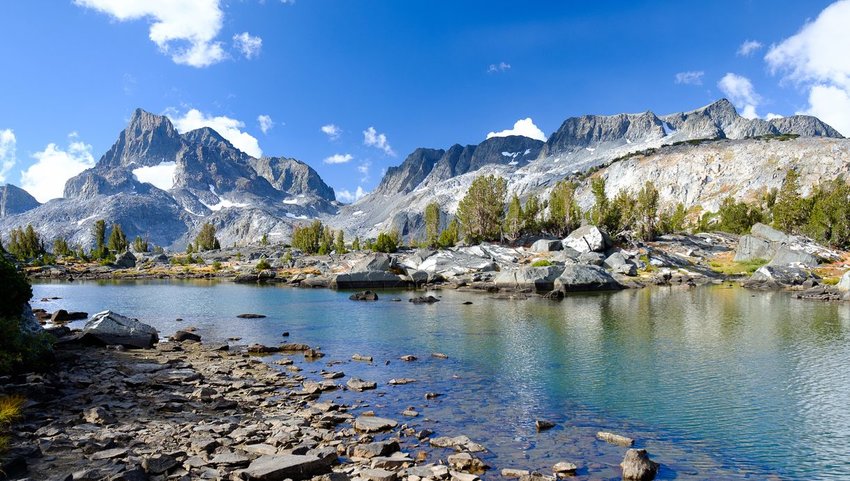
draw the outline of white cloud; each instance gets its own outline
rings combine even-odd
[[[93,9],[109,15],[119,21],[129,21],[146,19],[150,21],[149,37],[159,48],[161,52],[170,56],[175,63],[198,67],[205,67],[220,62],[227,57],[220,42],[215,40],[222,27],[223,13],[220,7],[220,0],[73,0],[76,5]]]
[[[363,131],[364,139],[364,145],[375,147],[383,151],[387,155],[392,156],[396,155],[389,143],[385,133],[378,133],[375,128],[370,126],[368,129]]]
[[[37,152],[31,156],[37,161],[21,173],[21,186],[40,202],[45,202],[49,200],[63,196],[64,186],[67,180],[85,170],[94,166],[95,162],[91,152],[92,146],[76,140],[74,135],[69,135],[69,144],[67,150],[63,150],[54,143],[50,143],[43,151]]]
[[[764,118],[769,121],[770,120],[781,118],[785,117],[784,116],[779,114],[771,113],[767,113]]]
[[[504,72],[511,69],[511,65],[505,62],[501,62],[497,64],[489,64],[487,72],[490,73],[495,73]]]
[[[331,156],[324,159],[323,162],[327,164],[341,164],[346,163],[350,161],[354,158],[351,154],[335,154]]]
[[[542,130],[538,128],[530,117],[516,121],[512,129],[509,129],[498,132],[491,132],[487,134],[487,139],[494,137],[505,137],[515,135],[523,136],[538,140],[545,141],[546,137]]]
[[[272,119],[269,115],[258,115],[257,119],[260,129],[264,135],[275,125]]]
[[[321,131],[327,135],[330,140],[337,140],[340,136],[342,132],[341,128],[334,124],[328,124],[321,127]]]
[[[742,109],[741,115],[746,118],[758,118],[756,110],[762,98],[756,93],[751,81],[747,78],[733,73],[728,73],[717,83],[718,87],[737,108]]]
[[[763,47],[763,44],[760,42],[755,40],[751,40],[747,39],[740,46],[736,53],[739,56],[747,57],[751,55],[755,52]]]
[[[132,172],[136,179],[142,182],[151,184],[160,189],[164,190],[168,190],[172,188],[174,184],[174,176],[176,169],[176,162],[162,162],[155,166],[146,166],[135,169]]]
[[[0,183],[6,183],[6,176],[16,163],[16,138],[13,131],[10,129],[0,130]]]
[[[336,192],[336,196],[339,201],[346,203],[351,203],[356,201],[368,194],[361,186],[358,186],[354,193],[344,189],[338,190]]]
[[[360,181],[363,183],[367,182],[369,179],[369,175],[371,164],[369,161],[365,161],[357,166],[357,170],[361,175]]]
[[[676,73],[674,82],[677,84],[694,85],[702,85],[702,79],[704,75],[705,71],[685,71]]]
[[[244,33],[233,35],[233,42],[236,49],[240,51],[245,58],[250,59],[259,55],[262,47],[262,40],[260,37],[251,35],[247,32],[242,32]]]
[[[166,112],[177,130],[183,133],[203,127],[210,127],[231,143],[233,146],[251,156],[258,158],[262,156],[262,151],[256,138],[243,131],[245,124],[241,121],[224,116],[209,116],[196,109],[191,109],[181,116],[174,111]]]
[[[831,125],[846,136],[850,136],[850,63],[850,28],[850,0],[843,0],[834,3],[823,10],[816,19],[805,24],[798,33],[771,47],[765,57],[767,63],[772,73],[782,73],[788,79],[809,90],[809,107],[803,113],[814,115]]]

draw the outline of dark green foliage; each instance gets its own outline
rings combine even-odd
[[[796,170],[792,169],[787,172],[782,186],[777,195],[776,200],[772,210],[773,218],[773,225],[777,228],[792,233],[800,233],[808,218],[811,210],[811,202],[801,196],[799,189],[799,174]]]
[[[129,246],[127,239],[120,225],[116,223],[117,224],[113,224],[109,239],[108,246],[110,251],[115,254],[119,254],[125,252]]]
[[[334,245],[334,251],[338,254],[345,254],[347,251],[345,245],[344,234],[343,230],[339,230],[336,234]]]
[[[66,240],[63,238],[55,238],[53,244],[53,254],[58,256],[69,257],[74,255],[73,251],[69,247]]]
[[[810,214],[803,228],[804,233],[817,241],[833,247],[844,247],[850,244],[850,199],[850,188],[842,176],[818,187],[809,200],[811,205]]]
[[[730,196],[724,199],[715,217],[716,223],[712,226],[716,230],[739,234],[744,234],[748,232],[755,223],[763,221],[763,214],[757,205],[750,205],[743,202],[737,202]]]
[[[148,242],[140,236],[136,236],[133,242],[133,249],[137,252],[148,252],[149,248]]]
[[[294,227],[292,235],[292,246],[308,254],[316,254],[319,250],[320,244],[324,230],[324,227],[321,221],[316,220],[308,225]]]
[[[373,251],[377,252],[392,253],[397,251],[400,243],[400,237],[398,231],[392,231],[388,233],[383,232],[379,234],[372,248]]]
[[[657,226],[658,230],[658,234],[662,235],[664,234],[684,232],[686,229],[686,224],[687,212],[683,203],[678,203],[674,209],[666,209],[660,214]]]
[[[272,268],[271,264],[268,261],[265,257],[261,257],[257,264],[256,263],[255,270],[257,271],[268,270]]]
[[[267,234],[263,234],[263,235],[260,241],[260,245],[263,246],[267,246],[269,243]]]
[[[37,370],[43,368],[50,359],[51,345],[49,339],[46,335],[35,335],[22,332],[20,328],[21,316],[24,305],[28,302],[32,295],[31,287],[23,275],[6,259],[0,256],[0,319],[0,375],[27,370]]]
[[[195,240],[196,247],[198,252],[205,251],[216,250],[220,249],[220,245],[219,241],[216,237],[216,231],[215,226],[211,223],[207,221],[202,227]]]
[[[105,220],[101,219],[94,222],[92,234],[95,246],[94,250],[92,252],[92,257],[96,259],[104,259],[108,253],[106,247],[106,225]]]
[[[541,218],[545,205],[541,203],[540,199],[536,196],[532,195],[526,201],[522,209],[523,213],[522,217],[523,221],[523,229],[527,232],[535,233],[540,231],[543,223]]]
[[[439,238],[440,232],[440,223],[441,211],[439,205],[435,201],[427,205],[424,212],[426,236],[426,243],[428,246],[435,247]]]
[[[507,183],[504,178],[493,175],[479,177],[475,179],[464,197],[459,204],[457,212],[457,217],[468,241],[475,243],[486,241],[498,240],[501,235],[501,230],[504,213],[504,207],[507,190]]]
[[[635,205],[635,224],[634,228],[639,239],[646,241],[653,240],[657,234],[657,218],[659,211],[659,193],[652,182],[647,181],[642,189],[638,192]]]
[[[457,243],[459,239],[459,227],[458,223],[456,219],[452,219],[446,229],[442,231],[438,239],[438,246],[441,248],[447,248],[454,247]]]
[[[550,193],[549,200],[549,214],[548,223],[549,227],[553,233],[561,237],[566,235],[580,226],[582,213],[576,201],[575,196],[576,184],[567,180],[561,180],[555,185]]]
[[[24,229],[13,229],[10,233],[10,238],[8,246],[8,252],[20,260],[27,260],[34,259],[45,253],[43,242],[38,234],[30,224]]]
[[[521,235],[524,225],[524,216],[522,207],[518,196],[514,193],[508,204],[508,209],[503,224],[503,234],[507,240],[513,242]]]
[[[352,250],[357,251],[359,251],[361,247],[360,243],[361,244],[359,236],[355,236],[355,237],[352,243]]]

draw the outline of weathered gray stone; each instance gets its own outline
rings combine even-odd
[[[751,233],[754,237],[766,240],[767,241],[777,243],[785,243],[789,241],[789,236],[782,232],[767,225],[760,223],[755,223],[751,229]]]
[[[256,459],[242,472],[242,477],[248,481],[282,481],[286,479],[300,480],[330,472],[330,466],[315,456],[303,455],[282,455],[270,456],[266,455]]]
[[[368,459],[381,456],[388,456],[400,450],[399,442],[393,441],[385,441],[383,442],[376,442],[356,445],[351,448],[351,456]]]
[[[587,265],[576,264],[574,265],[565,265],[563,273],[554,281],[554,290],[559,291],[568,292],[577,291],[600,290],[611,290],[623,288],[610,274],[600,267]]]
[[[846,271],[842,276],[838,284],[837,285],[837,289],[842,292],[846,292],[850,291],[850,271]]]
[[[372,381],[365,381],[361,379],[357,378],[352,378],[347,381],[346,385],[350,389],[360,392],[367,390],[371,390],[377,388],[377,383]]]
[[[776,254],[776,247],[769,241],[753,235],[745,235],[740,238],[734,259],[735,262],[747,262],[759,259],[769,260]]]
[[[85,325],[82,331],[83,340],[92,340],[107,345],[120,345],[137,348],[151,348],[158,340],[158,334],[156,329],[135,319],[131,319],[111,311],[104,311],[94,315]]]
[[[813,255],[801,250],[793,249],[787,246],[781,246],[768,264],[772,266],[800,265],[810,267],[816,267],[818,264],[818,259]]]
[[[128,250],[123,253],[118,255],[114,263],[115,266],[121,268],[132,268],[136,266],[136,262],[137,260],[134,254]]]
[[[632,446],[634,443],[634,439],[621,435],[613,433],[601,431],[596,434],[597,439],[601,440],[610,444],[628,447]]]
[[[398,424],[396,421],[389,419],[372,416],[360,416],[355,419],[354,424],[355,429],[359,431],[369,433],[385,431],[395,428]]]
[[[598,266],[602,266],[604,262],[605,257],[602,253],[589,251],[582,253],[577,257],[577,261],[582,264]]]
[[[382,469],[365,469],[360,471],[359,476],[363,479],[367,481],[395,481],[396,477],[396,473]]]
[[[646,450],[642,449],[629,449],[626,453],[624,459],[621,464],[623,471],[623,480],[648,481],[654,479],[659,467],[658,463],[653,462],[648,456]]]
[[[335,275],[330,282],[331,288],[345,289],[368,288],[397,288],[410,286],[411,280],[390,272],[382,271],[360,271]]]
[[[760,285],[767,287],[784,287],[800,285],[809,279],[814,277],[811,273],[802,268],[785,265],[767,265],[759,268],[744,285],[751,287],[757,287]]]
[[[558,251],[562,250],[563,246],[562,241],[558,239],[541,239],[534,242],[530,248],[531,252],[549,252]]]
[[[515,270],[508,270],[499,272],[496,276],[493,281],[497,287],[513,289],[533,289],[539,291],[551,291],[554,287],[554,281],[560,276],[563,271],[563,266],[554,266],[536,267],[525,266]]]
[[[609,244],[607,237],[600,229],[593,225],[585,225],[573,231],[562,241],[564,246],[569,247],[581,253],[593,251],[594,252],[602,252]]]

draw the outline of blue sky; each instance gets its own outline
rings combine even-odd
[[[652,110],[658,114],[691,109],[726,96],[751,117],[814,112],[850,136],[850,59],[850,39],[840,25],[850,25],[850,2],[753,0],[689,2],[673,1],[535,1],[221,0],[35,0],[4,3],[0,23],[0,52],[5,70],[0,76],[0,181],[25,186],[41,200],[58,195],[66,178],[96,161],[112,145],[135,107],[170,115],[183,130],[206,124],[225,130],[226,136],[251,154],[295,157],[312,165],[345,200],[374,188],[386,166],[397,165],[417,146],[438,147],[481,142],[489,132],[509,129],[526,117],[548,136],[569,116]],[[339,130],[335,136],[321,130],[332,124]],[[824,37],[837,46],[823,49]]]

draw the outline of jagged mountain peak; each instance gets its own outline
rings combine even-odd
[[[251,159],[251,164],[258,175],[264,178],[277,189],[293,195],[313,195],[329,201],[336,201],[334,190],[324,182],[316,171],[304,162],[293,158],[279,157],[263,157],[259,159]]]
[[[205,126],[194,130],[183,133],[182,136],[187,142],[200,144],[209,147],[216,147],[222,144],[228,148],[234,148],[231,142],[226,139],[214,129]]]
[[[0,185],[0,218],[25,212],[41,205],[33,196],[23,189],[11,184]]]

